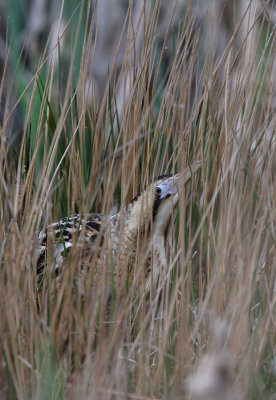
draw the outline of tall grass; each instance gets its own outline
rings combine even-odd
[[[130,89],[122,117],[118,113],[116,99],[116,77],[110,74],[102,104],[93,99],[87,109],[87,81],[92,70],[90,60],[93,33],[97,22],[92,13],[92,22],[87,20],[83,39],[79,75],[76,81],[74,67],[80,50],[78,34],[72,45],[71,62],[65,91],[59,83],[61,64],[52,55],[56,49],[46,48],[32,80],[18,96],[18,107],[23,106],[24,132],[19,146],[13,145],[9,121],[15,109],[6,112],[1,126],[0,157],[0,212],[1,218],[0,241],[0,366],[1,398],[15,399],[108,398],[155,399],[190,398],[233,398],[270,399],[275,391],[275,288],[276,276],[275,228],[276,224],[275,155],[275,81],[274,77],[275,43],[271,31],[260,21],[257,42],[249,43],[250,35],[242,42],[238,56],[232,51],[238,28],[220,60],[215,60],[211,42],[206,51],[205,69],[197,74],[199,51],[199,36],[193,25],[193,16],[188,12],[174,39],[174,54],[168,69],[163,73],[165,46],[156,45],[158,12],[158,5],[145,23],[143,47],[138,59],[132,56],[135,52],[130,19],[125,22],[129,33],[129,46],[121,76]],[[144,255],[139,253],[118,302],[106,312],[105,287],[98,287],[92,297],[88,294],[84,300],[73,293],[74,256],[65,260],[67,268],[61,281],[55,284],[47,274],[48,283],[39,294],[41,308],[37,307],[36,262],[38,232],[44,226],[66,215],[91,212],[110,213],[118,210],[139,192],[153,176],[183,170],[195,160],[205,160],[199,172],[183,190],[172,231],[173,252],[158,287],[147,296],[139,276]]]

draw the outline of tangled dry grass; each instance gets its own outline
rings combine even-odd
[[[19,94],[14,107],[2,113],[0,151],[0,261],[0,397],[11,399],[109,399],[120,398],[143,399],[272,399],[275,392],[276,212],[275,67],[275,33],[266,14],[253,7],[246,9],[241,24],[237,24],[231,38],[220,57],[216,59],[212,40],[206,33],[204,67],[199,69],[200,48],[202,44],[201,28],[196,26],[192,8],[188,7],[171,43],[171,57],[165,73],[162,69],[168,41],[157,47],[159,9],[157,1],[150,18],[143,8],[139,16],[143,37],[137,56],[135,45],[135,34],[140,35],[140,30],[133,30],[131,7],[126,20],[127,48],[119,76],[115,76],[115,68],[111,68],[101,103],[96,100],[91,54],[97,21],[93,13],[92,22],[87,18],[79,72],[76,79],[74,68],[79,49],[77,38],[73,42],[65,90],[58,84],[62,68],[53,52],[59,49],[60,38],[54,48],[46,48],[33,77]],[[42,295],[42,309],[38,311],[35,257],[37,234],[42,227],[66,215],[90,212],[110,213],[127,203],[153,176],[183,170],[195,160],[205,160],[199,173],[182,192],[172,228],[172,252],[163,281],[146,296],[143,281],[136,279],[143,254],[138,254],[123,295],[118,299],[114,288],[108,314],[104,287],[99,288],[92,302],[72,294],[74,259],[67,258],[66,271],[59,285],[46,286]],[[23,115],[23,134],[19,145],[14,146],[10,120],[20,105]],[[0,89],[3,94],[8,62],[7,57]],[[247,25],[237,52],[235,46],[246,21]],[[119,113],[115,96],[123,92]],[[19,67],[17,73],[22,79],[23,73]]]

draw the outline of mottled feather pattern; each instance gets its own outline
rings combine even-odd
[[[48,240],[55,248],[55,258],[56,262],[55,265],[56,273],[59,273],[58,269],[62,263],[65,251],[68,251],[74,244],[73,239],[74,235],[82,244],[82,246],[88,247],[92,251],[94,243],[98,237],[106,217],[100,214],[89,214],[83,217],[77,214],[73,216],[64,218],[48,226],[41,231],[38,238],[40,244],[38,261],[37,262],[37,273],[39,274],[43,273],[46,261],[47,261],[46,253]]]
[[[56,275],[60,274],[64,260],[64,256],[74,249],[74,253],[78,252],[76,271],[83,276],[85,270],[89,275],[91,262],[96,255],[96,274],[103,267],[110,269],[107,263],[111,255],[114,262],[112,273],[119,279],[126,273],[122,270],[123,266],[132,265],[139,251],[143,251],[147,260],[143,261],[143,267],[147,275],[151,270],[150,266],[154,267],[154,281],[158,275],[158,269],[164,270],[167,264],[166,253],[166,238],[172,219],[173,212],[178,202],[178,187],[181,174],[175,175],[170,174],[159,177],[146,187],[143,192],[138,195],[120,212],[111,216],[106,216],[99,214],[89,214],[84,216],[76,215],[64,218],[48,226],[41,231],[38,238],[40,245],[37,263],[37,272],[39,276],[43,275],[46,266],[50,266]],[[192,176],[189,172],[184,177],[184,183]],[[142,244],[148,248],[136,249]],[[48,254],[53,255],[49,261]],[[52,251],[47,254],[48,247]],[[109,258],[106,257],[109,251]]]

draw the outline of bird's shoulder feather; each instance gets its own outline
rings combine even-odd
[[[47,246],[49,245],[53,246],[54,257],[56,261],[57,269],[63,259],[64,254],[68,252],[75,242],[79,242],[82,247],[87,247],[93,249],[95,243],[100,235],[99,233],[103,231],[107,224],[107,217],[101,214],[92,213],[85,215],[75,214],[75,215],[63,218],[47,226],[41,230],[38,237],[39,243],[37,262],[37,273],[40,274],[44,271],[46,260],[46,254]]]

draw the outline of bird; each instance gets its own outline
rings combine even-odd
[[[150,275],[152,275],[156,284],[159,270],[166,267],[166,242],[169,229],[172,224],[172,217],[179,200],[180,187],[184,185],[200,167],[202,162],[198,161],[187,168],[185,172],[158,176],[124,207],[119,212],[112,215],[106,215],[93,213],[84,215],[78,214],[66,217],[43,228],[38,235],[39,244],[37,257],[36,270],[39,284],[43,281],[48,269],[57,277],[61,275],[67,258],[71,255],[71,259],[74,266],[74,275],[78,281],[82,282],[81,288],[89,282],[98,282],[102,279],[109,279],[109,285],[114,275],[119,282],[124,282],[137,257],[142,254],[143,275],[149,289]]]

